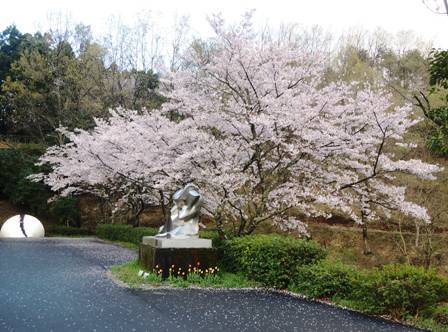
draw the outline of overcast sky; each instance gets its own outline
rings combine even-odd
[[[377,27],[381,27],[392,33],[402,30],[414,30],[424,38],[433,40],[436,47],[448,48],[448,16],[434,14],[423,5],[422,0],[306,0],[158,0],[110,0],[106,1],[84,0],[71,1],[65,0],[15,0],[2,2],[0,12],[0,30],[15,23],[21,32],[34,32],[39,29],[46,30],[48,22],[48,14],[52,12],[60,12],[71,15],[73,21],[91,25],[95,34],[100,34],[104,31],[107,18],[112,15],[119,16],[126,22],[131,22],[137,13],[151,11],[162,20],[171,20],[174,14],[190,16],[190,23],[194,34],[209,35],[206,19],[207,14],[221,12],[228,21],[237,21],[242,13],[250,9],[256,9],[255,19],[259,22],[267,22],[275,26],[282,22],[287,23],[293,22],[305,25],[318,25],[337,33],[355,27],[361,27],[372,30]]]

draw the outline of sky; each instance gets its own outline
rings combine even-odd
[[[291,0],[156,0],[108,0],[104,1],[90,0],[69,1],[65,0],[15,0],[2,3],[0,11],[0,30],[14,23],[22,33],[48,29],[49,14],[57,12],[69,15],[74,22],[80,22],[91,26],[95,35],[102,34],[105,30],[107,20],[113,15],[128,23],[132,23],[137,15],[150,11],[162,21],[172,21],[173,16],[189,15],[192,32],[198,35],[207,36],[211,33],[206,20],[207,15],[220,12],[228,22],[236,22],[246,10],[255,9],[255,19],[261,24],[267,23],[275,27],[282,23],[298,23],[304,26],[320,25],[325,29],[335,33],[345,32],[355,27],[371,30],[380,27],[392,33],[405,30],[413,30],[423,38],[434,42],[434,46],[448,49],[448,15],[438,15],[433,13],[419,0]],[[442,1],[440,0],[425,0],[429,1]]]

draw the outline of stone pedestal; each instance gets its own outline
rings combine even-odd
[[[201,268],[203,270],[210,267],[215,267],[217,264],[217,253],[216,249],[212,248],[212,241],[207,239],[192,238],[188,239],[170,239],[148,236],[143,238],[139,251],[139,262],[142,267],[149,271],[153,271],[157,268],[159,270],[163,270],[162,277],[168,277],[170,269],[174,264],[175,276],[180,267],[183,272],[187,272],[189,267]]]

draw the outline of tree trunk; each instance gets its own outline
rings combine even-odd
[[[420,233],[420,225],[416,224],[416,232],[415,243],[415,247],[417,248],[419,247]]]
[[[220,241],[221,240],[225,240],[226,238],[223,227],[222,219],[222,215],[221,212],[218,212],[215,218],[216,225]]]
[[[364,255],[371,255],[372,253],[372,252],[369,245],[368,240],[368,230],[367,225],[363,224],[362,230],[363,242],[364,251]]]
[[[168,208],[165,203],[164,200],[164,194],[162,190],[159,190],[160,200],[160,202],[164,219],[164,225],[163,232],[170,232],[171,230],[171,220],[170,215],[168,212]]]
[[[139,227],[140,225],[140,220],[139,218],[142,212],[144,211],[145,207],[143,200],[139,200],[135,209],[132,206],[131,210],[132,212],[135,210],[137,210],[136,211],[131,218],[133,226],[134,227]]]
[[[399,235],[401,242],[400,250],[401,250],[405,257],[408,264],[411,264],[411,260],[407,250],[407,245],[402,232],[401,223],[402,223],[400,217],[398,220],[398,227]]]
[[[364,217],[364,213],[361,214],[362,222],[362,229],[363,247],[363,251],[364,255],[371,255],[372,253],[368,241],[368,230],[367,223]]]

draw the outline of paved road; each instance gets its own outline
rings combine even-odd
[[[410,328],[325,305],[276,293],[252,290],[248,291],[222,290],[158,290],[144,291],[120,287],[108,278],[106,272],[108,266],[135,258],[136,252],[93,239],[49,239],[0,240],[0,331],[233,331],[413,331]]]

